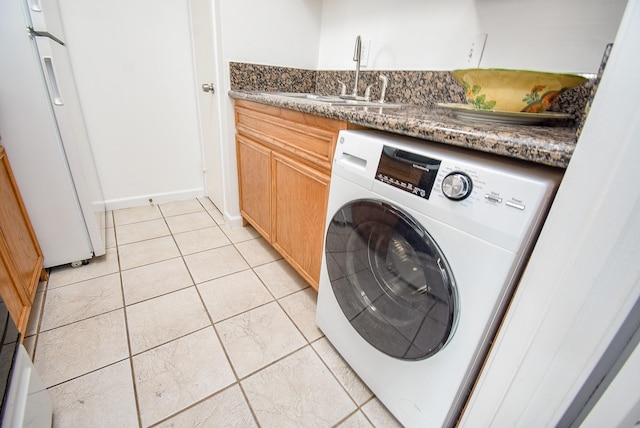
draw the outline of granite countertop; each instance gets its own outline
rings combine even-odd
[[[409,105],[398,108],[339,106],[326,105],[309,101],[272,96],[266,91],[232,90],[228,92],[231,98],[257,102],[340,120],[365,127],[424,139],[560,168],[566,168],[576,146],[576,128],[573,122],[556,124],[551,126],[498,124],[474,122],[457,118],[452,111],[439,107],[419,106]]]

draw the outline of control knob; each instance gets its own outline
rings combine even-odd
[[[444,177],[441,187],[444,194],[449,199],[457,201],[462,200],[469,196],[473,187],[471,178],[467,174],[457,171],[459,172],[453,172]]]

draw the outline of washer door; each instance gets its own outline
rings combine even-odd
[[[457,295],[454,278],[443,254],[435,242],[423,227],[410,216],[399,209],[381,201],[369,200],[357,200],[345,205],[335,214],[328,228],[325,247],[327,268],[332,288],[341,309],[355,330],[374,347],[393,357],[410,360],[418,360],[430,357],[444,347],[454,332],[457,320]]]

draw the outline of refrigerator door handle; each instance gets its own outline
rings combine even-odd
[[[40,37],[45,37],[50,39],[58,43],[63,46],[65,45],[64,42],[59,39],[53,35],[47,32],[39,31],[37,31],[30,27],[27,27],[27,30],[31,38]]]
[[[43,57],[43,60],[50,85],[51,97],[54,104],[58,106],[63,106],[64,104],[58,83],[52,59],[51,57]]]

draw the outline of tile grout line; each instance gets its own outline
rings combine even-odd
[[[254,409],[249,400],[237,372],[225,347],[219,332],[206,304],[201,294],[199,287],[195,284],[195,280],[192,278],[194,282],[194,286],[207,315],[209,319],[214,332],[224,354],[228,364],[234,376],[235,380],[234,385],[237,385],[257,427],[261,426]],[[257,276],[253,270],[253,268],[237,248],[235,243],[231,239],[221,228],[222,233],[227,237],[234,247],[234,248],[246,262],[250,270]],[[227,387],[210,395],[207,399],[214,396],[231,387],[231,384]],[[179,414],[187,410],[183,409]],[[192,274],[186,266],[190,275]],[[225,276],[233,275],[231,273]]]
[[[122,276],[122,269],[120,261],[120,254],[118,242],[117,229],[115,218],[115,214],[111,212],[113,227],[115,245],[119,279],[120,285],[122,306],[127,344],[128,353],[129,371],[131,378],[131,383],[134,397],[136,412],[136,416],[138,423],[138,427],[142,427],[141,413],[137,387],[135,380],[135,371],[133,361],[133,357],[131,345],[131,340],[129,332],[129,328],[127,310],[124,287]]]
[[[279,300],[267,286],[256,272],[251,264],[237,247],[238,243],[233,241],[229,235],[228,236],[221,227],[222,232],[229,240],[234,248],[246,263],[248,267],[242,271],[250,270],[257,278],[270,295],[272,300],[219,321],[218,323],[235,317],[275,302],[280,308],[304,339],[306,344],[296,349],[260,368],[240,378],[225,347],[208,308],[202,296],[199,288],[185,262],[185,264],[194,284],[195,289],[206,312],[217,339],[220,343],[226,359],[235,377],[235,383],[223,389],[214,393],[200,401],[201,402],[216,395],[229,388],[233,385],[237,384],[247,405],[256,425],[260,428],[260,423],[242,384],[242,380],[246,379],[267,368],[272,366],[293,354],[310,345],[309,341],[279,302]],[[180,414],[194,406],[192,405],[168,417],[165,420]],[[286,297],[309,287],[281,296],[281,298]],[[230,276],[239,272],[235,272],[223,276]],[[249,240],[239,242],[248,242]],[[184,262],[184,253],[182,256]],[[216,279],[222,278],[218,276]]]
[[[36,326],[35,332],[32,336],[34,337],[33,342],[33,348],[31,352],[31,358],[32,362],[35,362],[38,342],[39,337],[41,330],[42,321],[44,314],[44,309],[46,301],[48,290],[48,286],[50,275],[51,269],[48,269],[48,276],[43,289],[42,294],[42,299],[39,310],[38,316],[38,320]],[[26,335],[23,339],[23,343],[27,339]]]
[[[314,340],[310,345],[311,348],[332,376],[356,406],[355,410],[348,415],[336,424],[335,423],[334,427],[338,426],[356,413],[361,412],[368,422],[375,428],[375,424],[370,419],[364,411],[363,407],[371,402],[371,401],[376,399],[376,395],[371,392],[371,396],[360,405],[338,378],[334,371],[330,368],[328,364],[312,344],[318,342],[323,339],[326,339],[333,349],[333,347],[324,334],[319,338]],[[339,357],[340,359],[344,361],[343,357],[339,353],[334,347],[335,352]],[[359,379],[360,379],[356,372],[352,373]],[[346,361],[344,362],[350,367]]]
[[[221,389],[182,409],[151,425],[156,426],[161,423],[179,415],[232,387],[236,384],[241,392],[254,421],[259,428],[260,426],[258,420],[253,408],[250,403],[242,386],[235,368],[225,347],[207,306],[202,296],[195,279],[186,262],[185,257],[176,240],[173,232],[170,228],[163,213],[162,213],[164,221],[169,229],[170,234],[180,254],[181,260],[191,279],[192,284],[197,294],[201,304],[204,309],[210,324],[210,325],[197,330],[198,331],[211,328],[223,352],[228,365],[234,377],[234,382]],[[199,200],[201,206],[229,241],[236,251],[242,256],[231,239],[224,232]],[[191,332],[180,337],[185,337],[196,332]],[[247,263],[250,269],[252,267]],[[232,275],[231,273],[224,276]]]

